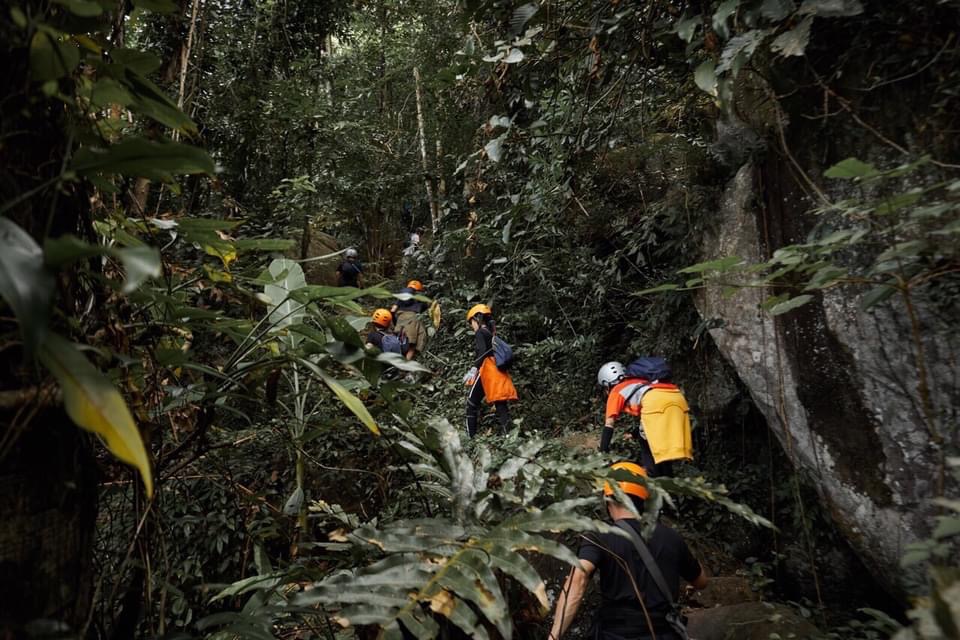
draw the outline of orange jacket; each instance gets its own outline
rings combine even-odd
[[[483,388],[487,403],[508,400],[518,400],[517,392],[513,384],[511,376],[507,373],[499,370],[496,366],[493,356],[489,356],[484,359],[479,371],[480,381]]]

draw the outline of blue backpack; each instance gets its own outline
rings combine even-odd
[[[381,351],[385,353],[396,353],[402,355],[406,353],[409,347],[409,339],[401,332],[400,336],[389,333],[382,333]]]
[[[503,370],[508,370],[512,364],[514,359],[513,351],[511,346],[501,338],[495,335],[492,340],[494,361],[498,369]]]
[[[672,375],[672,371],[669,365],[663,357],[642,357],[635,360],[628,365],[626,369],[626,374],[628,378],[641,378],[648,381],[665,380],[669,380]]]

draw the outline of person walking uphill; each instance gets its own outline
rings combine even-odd
[[[681,578],[701,590],[708,582],[704,570],[678,532],[658,522],[647,539],[643,540],[640,522],[627,506],[617,501],[613,488],[608,481],[603,491],[608,513],[615,526],[627,533],[628,538],[614,533],[587,534],[578,552],[580,567],[572,569],[557,600],[549,640],[559,640],[574,621],[593,572],[599,573],[601,604],[596,613],[591,637],[600,640],[683,640],[687,638],[676,604]],[[637,482],[619,481],[619,485],[638,513],[643,511],[647,489]],[[627,472],[635,476],[646,476],[644,469],[635,463],[621,462],[613,465],[613,469]]]
[[[642,465],[654,477],[672,475],[672,463],[676,460],[692,459],[692,436],[688,405],[680,389],[668,381],[670,369],[661,358],[641,358],[627,367],[616,361],[607,362],[600,367],[597,376],[598,383],[607,393],[605,420],[599,447],[601,452],[609,451],[617,418],[623,413],[638,417],[640,425],[635,425],[631,433],[638,447]],[[660,370],[652,369],[646,371],[637,364],[649,362],[659,365]]]
[[[428,335],[426,326],[422,319],[421,314],[427,310],[428,306],[425,302],[411,298],[397,302],[391,308],[398,332],[406,336],[409,342],[409,347],[406,353],[406,358],[411,361],[419,354],[426,350]],[[415,295],[423,293],[424,288],[421,282],[417,280],[411,280],[400,293]]]
[[[467,312],[467,322],[475,333],[475,358],[473,367],[464,378],[465,384],[469,386],[466,409],[466,424],[468,433],[471,438],[475,436],[478,428],[480,404],[485,398],[488,403],[494,404],[501,431],[505,434],[509,427],[511,418],[508,402],[517,400],[518,396],[510,375],[497,367],[494,355],[495,326],[490,308],[482,303],[474,306]]]
[[[344,253],[345,260],[339,264],[336,270],[337,286],[344,287],[361,287],[363,268],[359,260],[359,256],[357,250],[353,248],[348,248]]]

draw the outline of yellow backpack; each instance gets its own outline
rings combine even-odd
[[[641,423],[655,462],[659,463],[674,460],[692,459],[692,431],[688,404],[683,394],[675,385],[653,384],[641,395]]]

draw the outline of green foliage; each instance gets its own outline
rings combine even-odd
[[[786,313],[815,299],[816,292],[843,286],[858,292],[863,308],[868,309],[897,293],[907,296],[936,285],[940,279],[950,279],[960,259],[954,231],[960,219],[960,183],[947,181],[926,184],[920,170],[926,162],[922,160],[883,171],[851,157],[823,172],[828,178],[849,180],[861,185],[860,195],[837,201],[818,210],[821,221],[805,242],[779,247],[766,262],[751,265],[735,255],[679,269],[680,274],[700,274],[682,284],[665,284],[642,291],[639,295],[703,287],[764,288],[774,291],[761,305],[772,315]]]
[[[532,594],[544,614],[548,605],[545,583],[532,562],[532,554],[546,555],[576,567],[576,556],[555,538],[557,533],[613,530],[582,512],[586,506],[599,506],[598,482],[608,475],[607,461],[598,454],[573,455],[536,438],[509,438],[493,448],[484,442],[465,450],[456,429],[444,420],[434,420],[423,428],[391,427],[388,432],[404,455],[405,467],[411,474],[409,489],[420,493],[421,505],[413,516],[380,519],[364,524],[338,506],[319,501],[310,508],[327,531],[330,543],[317,543],[346,563],[343,569],[331,571],[277,609],[249,608],[229,619],[228,631],[244,637],[258,637],[248,630],[270,628],[265,616],[278,622],[288,615],[319,615],[332,618],[341,626],[378,625],[385,636],[399,636],[401,627],[420,638],[433,638],[440,633],[442,617],[472,637],[489,637],[493,629],[506,638],[513,635],[511,611],[498,574],[510,577]],[[276,596],[290,591],[289,579],[318,571],[310,562],[279,573],[275,572],[238,582],[217,594],[216,598],[252,593],[251,601],[280,603]],[[722,488],[698,480],[645,481],[657,497],[663,489],[682,495],[715,502],[758,525],[771,526],[747,508],[728,501]],[[646,516],[653,521],[663,500],[650,498]],[[635,480],[633,476],[622,477],[614,471],[613,478]]]

